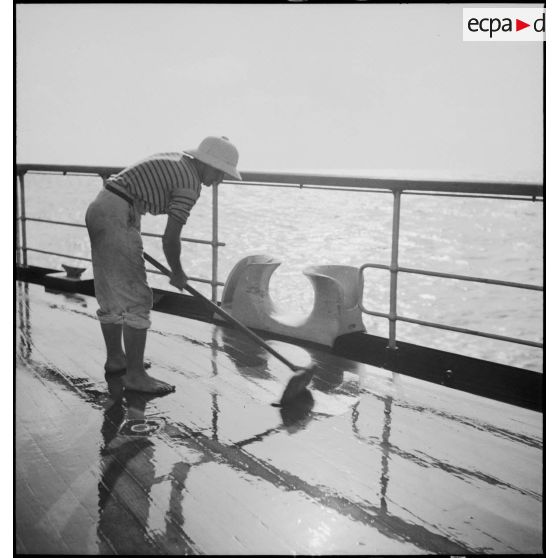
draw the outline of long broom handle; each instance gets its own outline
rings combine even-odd
[[[240,322],[230,315],[219,306],[208,299],[202,294],[186,283],[183,288],[196,297],[203,301],[216,313],[241,330],[255,342],[266,350],[290,368],[294,372],[298,371],[300,367],[297,367],[276,351],[261,338]],[[170,277],[172,272],[144,251],[143,252],[144,258],[161,272]]]

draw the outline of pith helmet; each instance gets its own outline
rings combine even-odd
[[[186,150],[185,152],[204,163],[224,172],[229,177],[241,180],[241,176],[236,167],[238,163],[239,156],[238,151],[235,146],[231,143],[227,137],[222,137],[208,136],[202,141],[197,149]]]

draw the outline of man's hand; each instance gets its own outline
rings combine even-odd
[[[181,273],[172,273],[169,281],[171,285],[179,289],[179,290],[183,290],[187,284],[188,280],[188,276],[183,272],[179,272]]]

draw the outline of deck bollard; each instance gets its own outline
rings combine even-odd
[[[270,278],[281,262],[275,258],[265,255],[253,255],[240,260],[232,270],[225,284],[222,299],[222,307],[246,326],[295,338],[332,346],[337,337],[344,334],[365,331],[358,303],[362,287],[358,268],[340,265],[329,265],[309,266],[302,271],[309,278],[314,290],[314,306],[308,317],[296,318],[280,312],[270,297],[269,288]]]

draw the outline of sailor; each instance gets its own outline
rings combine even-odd
[[[105,186],[86,210],[86,223],[90,239],[96,299],[99,305],[97,313],[106,347],[105,373],[123,373],[123,384],[126,389],[163,395],[175,390],[173,386],[146,373],[144,359],[147,331],[151,324],[150,313],[153,302],[152,292],[147,281],[140,228],[141,216],[147,212],[154,215],[168,215],[162,241],[163,250],[171,271],[170,284],[182,290],[188,279],[180,262],[181,244],[181,231],[201,193],[201,185],[217,185],[224,179],[242,179],[237,169],[239,151],[226,137],[211,136],[204,139],[198,148],[182,152],[157,154],[140,161],[107,180]]]

